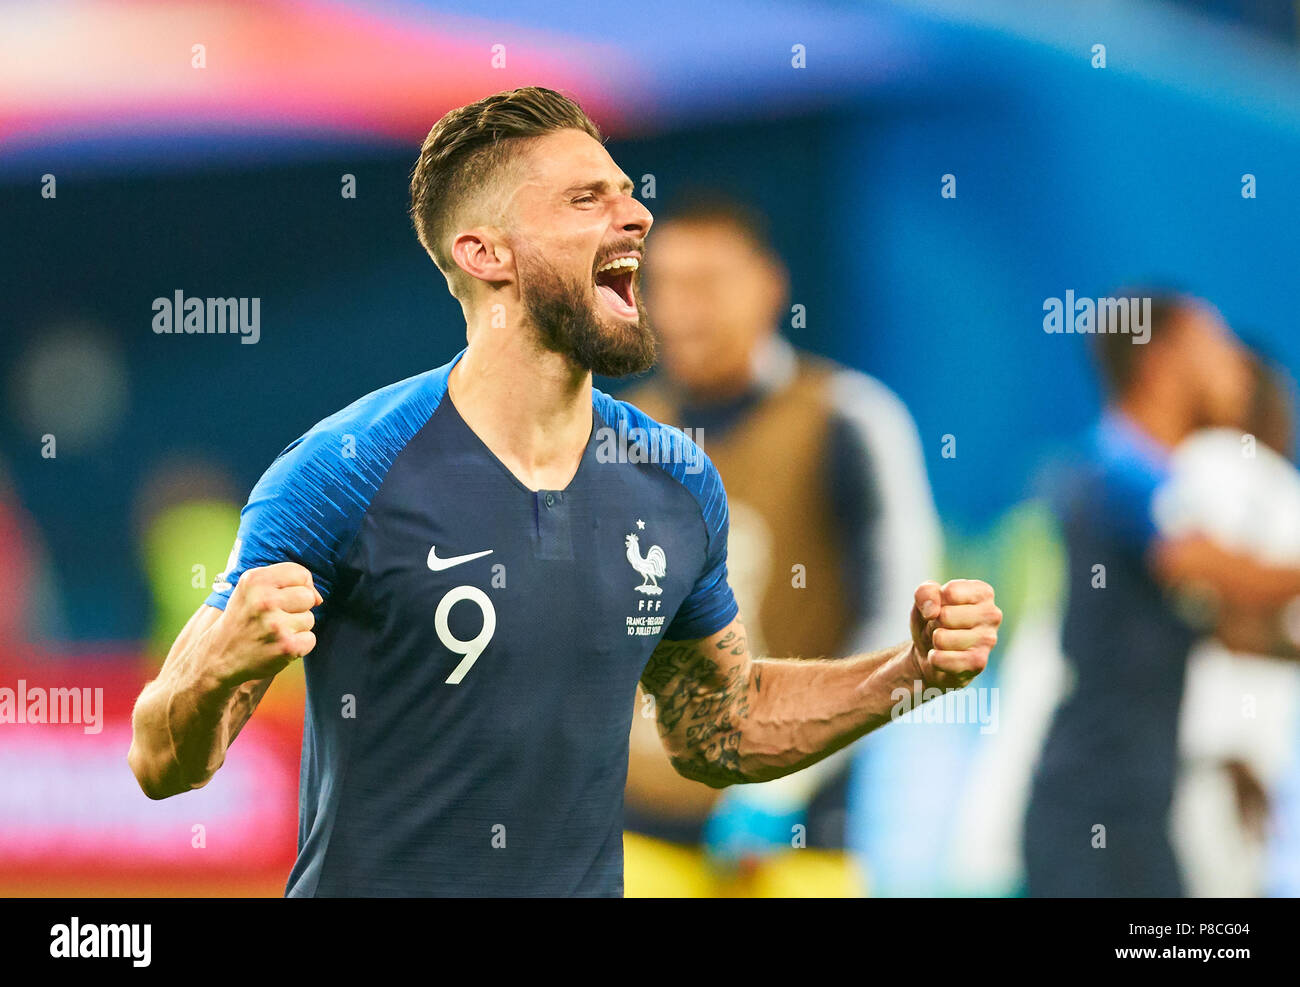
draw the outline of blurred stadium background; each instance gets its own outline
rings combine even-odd
[[[1043,333],[1042,300],[1071,290],[1095,297],[1136,278],[1169,280],[1213,301],[1242,334],[1300,372],[1295,232],[1300,226],[1300,5],[1220,0],[1038,4],[998,2],[659,3],[649,8],[596,9],[569,1],[498,3],[482,14],[445,2],[50,2],[0,4],[0,681],[104,687],[103,732],[0,725],[0,893],[280,894],[293,854],[302,679],[282,676],[211,785],[181,801],[146,802],[126,768],[130,703],[224,563],[247,490],[288,440],[360,394],[443,362],[463,344],[463,322],[406,220],[406,179],[425,131],[448,108],[514,85],[545,85],[574,95],[609,135],[612,156],[641,187],[653,175],[652,212],[689,184],[724,185],[766,211],[808,322],[785,333],[797,344],[878,376],[904,399],[918,422],[949,551],[945,575],[976,574],[996,584],[1008,621],[991,676],[1059,591],[1059,548],[1036,493],[1041,467],[1096,416],[1100,399],[1083,338]],[[1004,691],[998,731],[972,724],[910,728],[908,750],[887,762],[862,756],[851,828],[877,894],[1015,894],[1022,887],[1015,826],[1042,702]],[[155,335],[150,301],[175,293],[261,298],[262,338]],[[1267,872],[1271,894],[1300,891],[1300,781],[1291,775]],[[1257,175],[1258,199],[1237,194],[1244,173]],[[956,175],[957,198],[938,195],[942,175]],[[957,457],[941,456],[943,435],[957,436]],[[807,68],[792,68],[792,46],[805,45]],[[1106,45],[1106,68],[1091,66],[1095,44]],[[345,175],[355,176],[355,199],[340,194]]]

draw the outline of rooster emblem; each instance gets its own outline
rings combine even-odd
[[[656,581],[666,574],[666,558],[663,549],[657,545],[652,545],[644,557],[642,557],[637,534],[627,534],[625,541],[627,548],[627,560],[631,565],[643,578],[642,584],[635,589],[649,595],[660,595],[663,591]]]

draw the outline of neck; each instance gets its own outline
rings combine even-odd
[[[685,388],[682,393],[686,403],[693,406],[706,408],[730,403],[739,399],[755,386],[755,380],[752,374],[739,373],[710,382],[708,386],[700,389]]]
[[[539,348],[528,330],[492,328],[485,324],[474,325],[471,319],[466,352],[453,369],[448,379],[448,394],[460,416],[500,461],[526,486],[532,489],[564,489],[577,471],[592,429],[592,384],[590,372],[574,366],[567,357]]]
[[[690,404],[701,407],[729,404],[741,398],[757,387],[771,385],[781,372],[776,339],[770,336],[759,340],[732,369],[730,373],[720,376],[701,389],[683,388],[683,398]]]

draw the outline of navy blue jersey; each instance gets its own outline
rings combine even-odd
[[[1062,647],[1075,682],[1054,714],[1035,773],[1025,824],[1025,852],[1030,894],[1037,896],[1162,896],[1179,894],[1179,880],[1168,838],[1169,814],[1178,764],[1177,738],[1187,656],[1199,632],[1183,619],[1152,573],[1147,555],[1158,533],[1150,510],[1156,491],[1168,476],[1167,454],[1123,417],[1109,412],[1094,431],[1088,459],[1072,471],[1059,503],[1068,561],[1067,603],[1062,626]],[[1107,850],[1093,848],[1094,825],[1107,826]],[[1096,585],[1096,565],[1105,565],[1105,586]]]
[[[320,423],[282,452],[255,487],[244,510],[231,563],[207,603],[223,609],[243,570],[291,560],[310,569],[325,603],[317,611],[317,647],[305,659],[307,701],[300,787],[299,853],[287,886],[287,895],[621,895],[623,795],[635,687],[658,640],[703,638],[726,627],[738,610],[726,579],[727,501],[715,467],[688,438],[597,390],[593,394],[593,431],[576,474],[564,491],[525,488],[466,425],[447,395],[447,379],[459,356],[448,365],[378,390]]]

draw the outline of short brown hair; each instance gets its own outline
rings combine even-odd
[[[661,226],[676,222],[687,224],[716,225],[728,227],[745,237],[760,252],[774,258],[779,257],[772,241],[768,220],[762,212],[726,191],[714,187],[698,186],[688,188],[676,196],[659,221]]]
[[[498,93],[448,112],[434,125],[425,140],[411,177],[411,214],[419,240],[441,271],[452,278],[456,267],[447,251],[448,225],[468,196],[494,177],[512,157],[521,141],[566,129],[582,130],[598,141],[603,140],[599,130],[577,103],[556,91],[539,87],[527,87]]]

